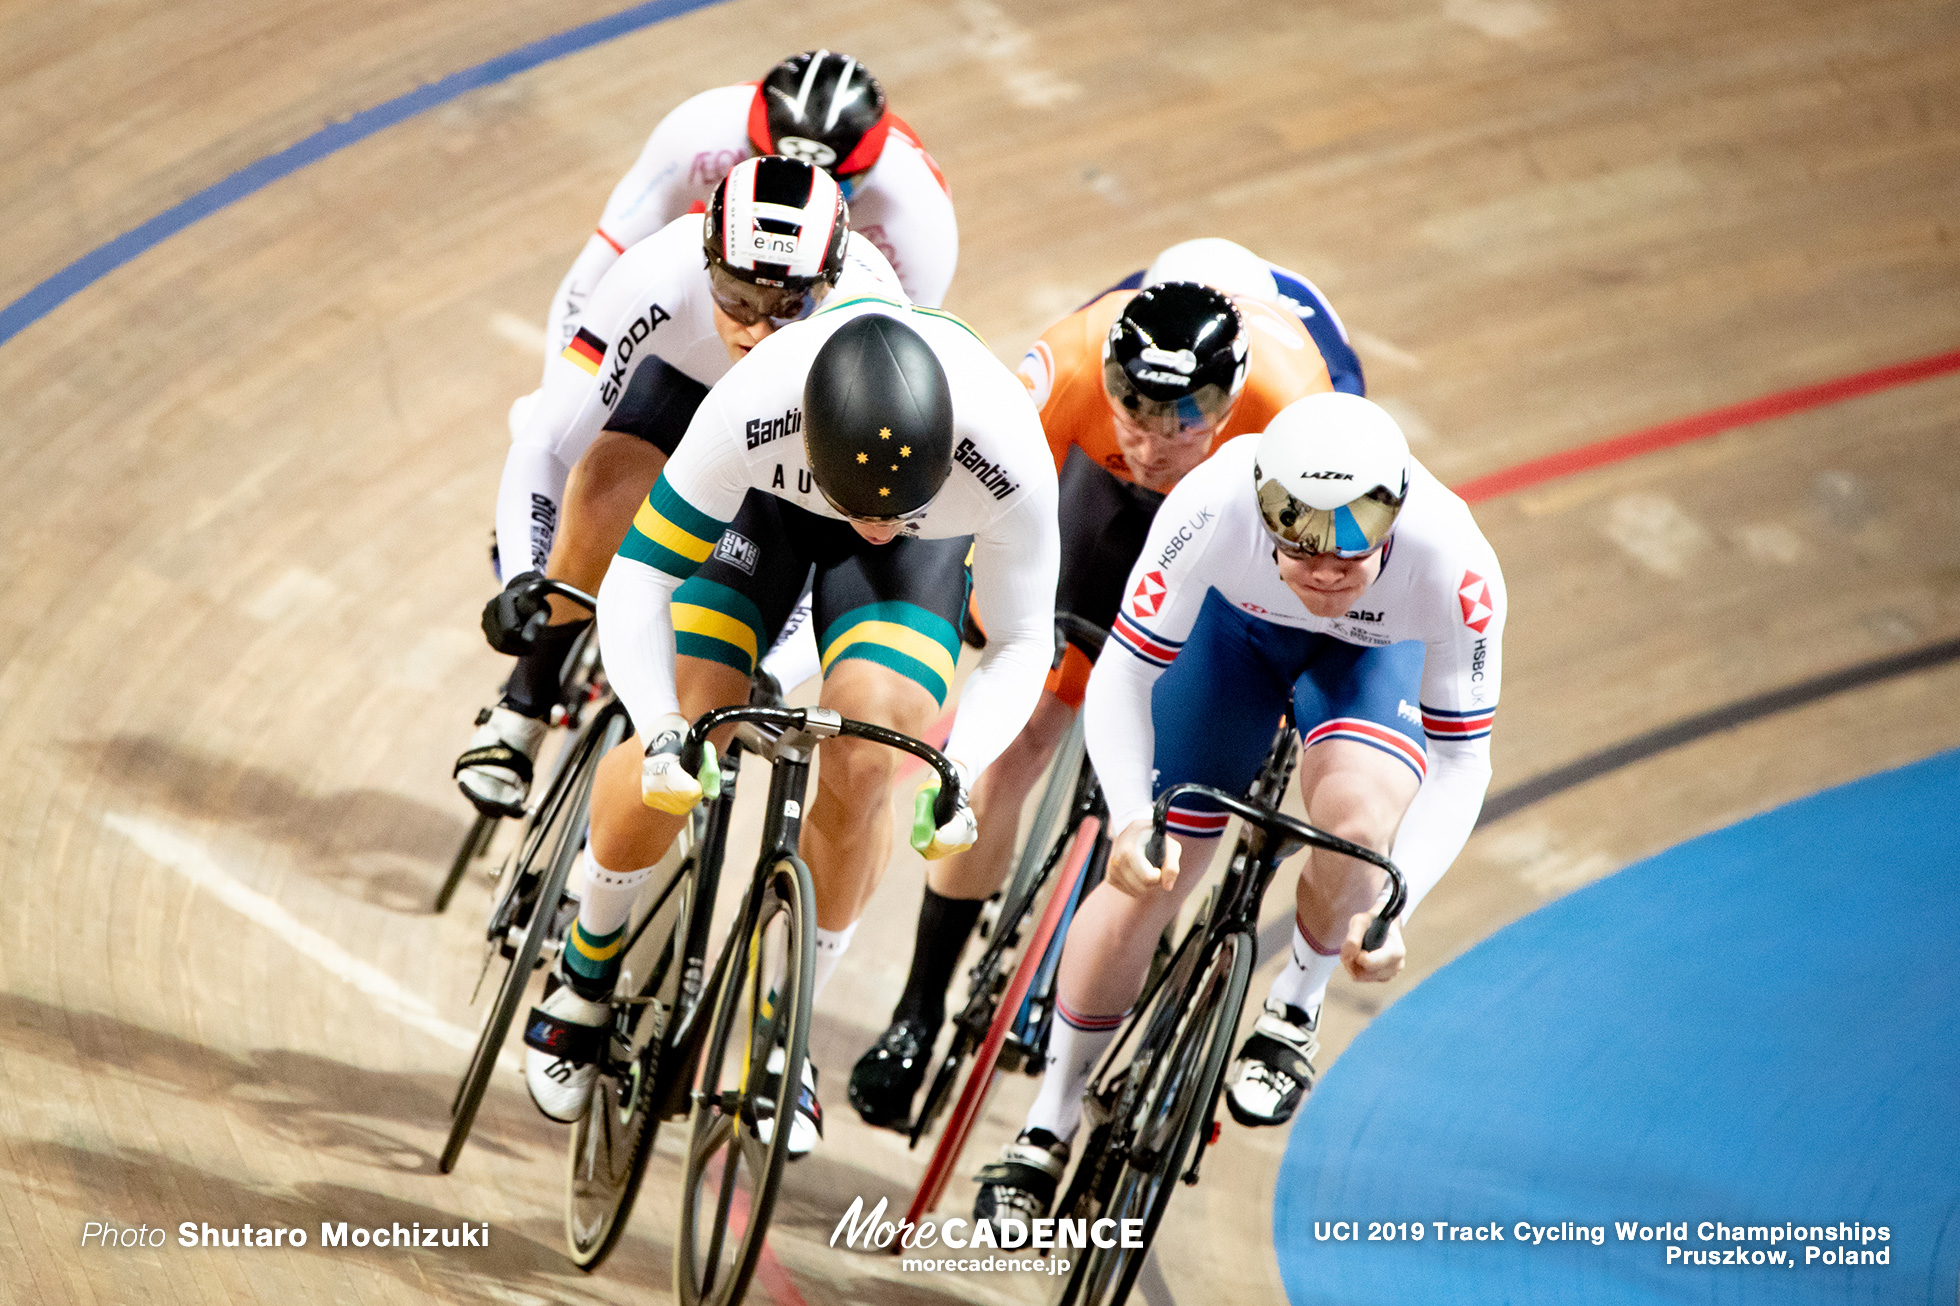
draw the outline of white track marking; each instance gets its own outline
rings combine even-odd
[[[298,920],[277,902],[242,885],[225,872],[203,847],[155,819],[112,812],[103,817],[103,824],[127,838],[151,858],[184,876],[225,906],[273,933],[296,952],[310,959],[375,1002],[385,1012],[450,1047],[467,1052],[475,1048],[476,1034],[441,1018],[431,1004],[370,963],[350,953],[338,943]],[[500,1068],[516,1071],[520,1066],[508,1050],[500,1055]]]
[[[1025,108],[1049,108],[1082,95],[1082,86],[1034,63],[1030,56],[1035,43],[1033,34],[1014,20],[992,0],[965,0],[957,7],[968,28],[964,43],[970,53],[991,65],[1011,99]]]
[[[1424,364],[1418,356],[1398,347],[1385,338],[1362,329],[1351,331],[1352,344],[1371,361],[1377,358],[1413,370],[1423,370]]]
[[[1527,0],[1446,0],[1443,9],[1445,18],[1470,27],[1495,39],[1518,41],[1547,27],[1552,21],[1552,14],[1546,6]]]
[[[1713,543],[1708,532],[1669,497],[1651,494],[1628,494],[1613,501],[1599,526],[1602,533],[1640,565],[1660,575],[1679,578],[1686,575],[1690,561]]]
[[[546,333],[543,327],[508,311],[499,311],[491,315],[488,325],[493,335],[531,354],[543,353],[546,342]]]

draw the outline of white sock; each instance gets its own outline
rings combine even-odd
[[[1269,1001],[1283,1002],[1312,1014],[1322,1005],[1329,982],[1339,966],[1339,951],[1329,956],[1306,937],[1296,916],[1289,963],[1275,980],[1269,992]]]
[[[1048,1064],[1037,1099],[1025,1119],[1024,1129],[1044,1128],[1066,1143],[1080,1127],[1082,1100],[1091,1072],[1119,1030],[1128,1013],[1112,1016],[1084,1016],[1068,1011],[1058,1002],[1049,1037]]]
[[[814,988],[811,998],[812,1004],[818,998],[839,965],[854,935],[858,923],[854,922],[841,931],[831,931],[818,927],[816,934],[816,948]]]
[[[651,873],[651,867],[624,872],[609,871],[595,862],[588,844],[580,856],[582,875],[575,871],[573,877],[585,881],[578,921],[580,929],[591,938],[603,937],[621,928],[627,923],[640,888]]]

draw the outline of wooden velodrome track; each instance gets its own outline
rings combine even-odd
[[[666,1301],[676,1164],[660,1153],[625,1244],[595,1279],[561,1256],[562,1139],[502,1077],[456,1175],[435,1174],[487,891],[474,881],[445,918],[425,909],[465,818],[447,771],[502,665],[475,633],[507,403],[534,383],[546,299],[652,122],[692,91],[756,76],[783,53],[824,43],[864,58],[946,170],[964,241],[950,302],[1011,361],[1045,324],[1179,238],[1223,234],[1316,278],[1353,329],[1371,383],[1446,482],[1744,399],[1960,348],[1960,10],[1937,0],[1740,0],[1732,5],[1391,0],[1362,5],[1038,4],[1017,0],[781,5],[731,0],[551,63],[412,118],[214,214],[93,285],[0,347],[0,978],[0,1298],[10,1302]],[[1477,511],[1506,568],[1513,602],[1494,794],[1654,728],[1819,675],[1960,637],[1960,375],[1946,375],[1494,499]],[[0,8],[0,303],[157,212],[332,120],[611,10],[606,3],[320,0],[305,6],[176,3]],[[1960,743],[1960,670],[1946,662],[1669,749],[1486,824],[1411,929],[1411,973],[1384,991],[1336,984],[1326,1028],[1334,1052],[1387,1000],[1509,919],[1641,855],[1796,796]],[[850,1197],[907,1194],[923,1160],[850,1118],[841,1078],[896,996],[908,951],[919,863],[901,855],[818,1017],[831,1137],[791,1175],[760,1297],[817,1302],[1037,1301],[1047,1283],[1015,1275],[922,1276],[822,1245]],[[1200,1188],[1180,1192],[1160,1242],[1163,1277],[1179,1302],[1281,1300],[1268,1211],[1282,1139],[1229,1128]],[[489,1250],[415,1251],[81,1249],[83,1224],[320,1224],[489,1222]],[[1028,1093],[1019,1080],[1002,1091],[972,1155],[999,1142]]]

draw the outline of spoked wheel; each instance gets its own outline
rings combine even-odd
[[[443,884],[433,902],[433,913],[440,914],[445,911],[469,867],[487,852],[500,817],[479,813],[475,817],[456,853]]]
[[[1084,1248],[1056,1300],[1062,1306],[1118,1306],[1128,1298],[1198,1132],[1205,1123],[1227,1063],[1251,971],[1252,944],[1244,935],[1232,934],[1209,957],[1195,987],[1173,982],[1161,988],[1147,1017],[1146,1037],[1128,1068],[1113,1118],[1097,1128],[1082,1161],[1089,1182],[1070,1186],[1076,1198],[1057,1214],[1080,1219],[1142,1220],[1140,1247]]]
[[[634,994],[628,1002],[615,1004],[615,1021],[607,1057],[595,1078],[593,1097],[585,1115],[572,1127],[569,1151],[566,1229],[569,1254],[574,1263],[587,1272],[595,1270],[612,1250],[626,1225],[658,1130],[655,1082],[679,984],[673,961],[682,947],[689,916],[689,894],[684,890],[673,895],[673,911],[663,909],[653,926],[667,937],[645,981],[630,986]]]
[[[674,1275],[676,1294],[683,1306],[721,1306],[741,1300],[760,1257],[788,1151],[795,1104],[806,1058],[814,968],[815,910],[808,870],[794,858],[783,858],[771,869],[737,927],[748,925],[746,936],[731,939],[723,958],[714,1024],[704,1054],[688,1149]],[[762,1139],[758,1124],[765,1116],[774,1116],[768,1142]]]
[[[467,1139],[511,1024],[523,1001],[547,939],[559,919],[565,886],[584,841],[591,778],[598,759],[625,736],[626,722],[623,711],[615,710],[596,718],[578,744],[582,754],[575,765],[567,767],[541,809],[541,819],[527,832],[507,884],[492,912],[486,976],[501,955],[508,962],[452,1105],[451,1129],[438,1165],[442,1173],[451,1172]]]

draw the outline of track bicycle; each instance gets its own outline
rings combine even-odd
[[[684,1306],[726,1306],[742,1299],[759,1260],[788,1154],[789,1127],[807,1056],[816,931],[813,882],[797,851],[813,753],[822,740],[841,736],[865,739],[915,755],[939,773],[939,795],[921,802],[914,820],[938,826],[951,818],[961,798],[957,773],[945,756],[919,739],[822,709],[753,705],[721,708],[700,717],[683,742],[682,764],[702,779],[705,803],[692,847],[666,877],[650,876],[647,906],[630,932],[588,1110],[571,1131],[566,1231],[573,1261],[589,1271],[609,1253],[623,1230],[661,1122],[690,1117],[673,1283]],[[710,959],[710,934],[743,755],[754,754],[772,765],[760,854],[723,943]],[[705,746],[709,733],[729,727],[736,733],[721,757]]]
[[[553,707],[548,723],[555,728],[563,727],[569,736],[576,733],[585,710],[606,697],[608,690],[600,661],[596,627],[590,624],[579,635],[566,655],[560,674],[561,691],[560,702]],[[470,823],[432,903],[433,914],[444,914],[470,867],[487,855],[503,816],[477,810]],[[570,755],[570,747],[561,747],[546,789],[556,781]],[[550,591],[569,598],[581,592],[565,586]],[[574,597],[573,601],[589,606],[586,599]]]
[[[589,717],[561,751],[548,782],[522,822],[517,842],[505,862],[486,922],[484,956],[472,1002],[499,961],[505,963],[471,1057],[451,1104],[451,1125],[438,1166],[443,1174],[452,1171],[468,1138],[513,1020],[523,1003],[533,972],[555,960],[577,904],[564,890],[584,843],[591,785],[600,759],[632,731],[624,708],[596,678],[596,647],[592,667],[601,692]],[[596,599],[560,581],[542,581],[539,588],[596,610]],[[676,841],[684,856],[686,842]]]
[[[1083,716],[1079,710],[1053,761],[1036,814],[986,937],[986,945],[970,970],[967,1003],[953,1018],[950,1042],[939,1057],[916,1116],[904,1130],[915,1149],[950,1103],[953,1108],[905,1217],[916,1223],[937,1207],[999,1070],[1041,1073],[1052,1015],[1054,976],[1067,926],[1081,897],[1100,880],[1109,850],[1106,807],[1085,750]],[[1094,662],[1108,632],[1071,613],[1056,613],[1057,659],[1071,642]],[[970,1057],[972,1061],[956,1101],[952,1091]],[[1013,950],[1031,928],[1025,948]],[[1039,895],[1053,885],[1044,904]]]
[[[1065,1306],[1119,1306],[1131,1292],[1172,1193],[1173,1176],[1195,1185],[1204,1153],[1218,1135],[1218,1101],[1255,961],[1260,900],[1283,860],[1307,846],[1365,861],[1387,873],[1389,892],[1364,936],[1363,949],[1377,949],[1407,898],[1404,877],[1388,858],[1279,812],[1297,756],[1295,725],[1290,706],[1249,792],[1243,798],[1203,785],[1179,784],[1158,795],[1145,858],[1161,867],[1168,807],[1181,796],[1207,797],[1245,823],[1223,877],[1185,932],[1166,969],[1145,987],[1128,1021],[1093,1073],[1084,1101],[1089,1135],[1055,1215],[1059,1218],[1141,1220],[1140,1246],[1087,1247],[1073,1263],[1057,1300]]]

